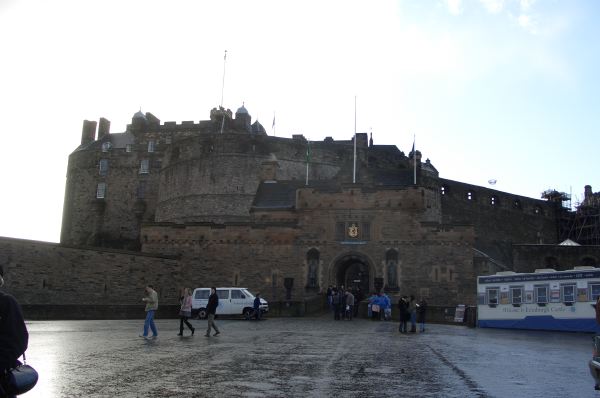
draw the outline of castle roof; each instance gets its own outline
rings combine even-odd
[[[136,119],[140,118],[145,120],[146,118],[146,116],[141,111],[141,110],[137,112],[133,115],[132,119]]]
[[[241,114],[248,114],[248,112],[244,105],[244,104],[236,111],[236,115]]]

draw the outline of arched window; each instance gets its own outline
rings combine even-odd
[[[490,204],[491,206],[495,206],[498,205],[498,197],[494,195],[492,196],[491,196],[490,200]]]
[[[307,281],[307,287],[312,288],[316,288],[318,285],[318,276],[319,260],[320,254],[317,249],[313,248],[308,251],[306,259],[308,268]]]
[[[580,262],[581,266],[587,266],[596,267],[598,263],[597,259],[596,259],[592,257],[583,257]]]
[[[474,193],[471,191],[467,191],[466,198],[470,201],[474,199]]]
[[[444,185],[440,187],[440,193],[442,196],[446,195],[448,191],[448,187]]]
[[[398,251],[391,249],[386,252],[386,260],[387,282],[387,286],[390,288],[395,288],[398,286],[397,277]]]

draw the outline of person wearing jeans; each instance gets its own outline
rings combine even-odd
[[[211,293],[209,297],[207,305],[208,321],[207,330],[205,336],[210,338],[210,332],[213,327],[215,331],[214,336],[221,334],[214,322],[216,311],[219,303],[219,299],[215,287],[211,287]]]
[[[145,312],[146,310],[146,317],[144,325],[143,334],[141,337],[148,338],[148,329],[150,328],[153,334],[152,338],[157,338],[158,334],[154,321],[154,314],[158,307],[158,299],[157,292],[154,290],[152,284],[145,287],[146,296],[141,300],[146,302]]]

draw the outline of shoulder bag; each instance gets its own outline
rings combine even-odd
[[[5,389],[8,394],[19,395],[31,390],[36,384],[38,380],[38,373],[34,368],[26,364],[25,355],[23,353],[23,364],[11,369],[7,371]]]

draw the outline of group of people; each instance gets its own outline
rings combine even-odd
[[[368,308],[368,315],[370,319],[377,320],[391,320],[391,300],[385,293],[380,292],[369,297],[369,301]]]
[[[158,338],[158,332],[154,320],[155,313],[158,308],[158,295],[152,285],[147,285],[145,289],[145,295],[142,299],[146,304],[145,310],[146,314],[143,331],[140,337],[147,338]],[[179,313],[180,321],[180,328],[178,336],[183,336],[184,324],[188,327],[193,337],[195,329],[189,322],[189,318],[191,318],[192,300],[189,288],[184,288],[180,300],[180,309]],[[211,329],[215,331],[214,336],[221,334],[214,320],[217,307],[219,303],[219,299],[215,287],[211,287],[211,293],[208,300],[207,308],[207,317],[208,321],[207,326],[206,337],[210,337]],[[152,336],[148,335],[150,329],[152,332]],[[260,302],[257,295],[258,304]],[[254,305],[256,308],[256,299]]]
[[[401,297],[398,303],[399,311],[399,318],[400,322],[399,331],[401,333],[416,333],[417,321],[420,326],[420,332],[425,332],[425,320],[427,307],[427,303],[425,299],[421,299],[418,303],[412,294],[410,297],[405,295]],[[408,329],[408,320],[411,324],[410,332]]]
[[[334,320],[350,320],[357,315],[358,307],[357,303],[362,300],[362,293],[359,288],[353,290],[349,289],[345,289],[343,285],[340,287],[329,285],[327,291],[327,295],[328,305],[330,309],[334,314]]]

